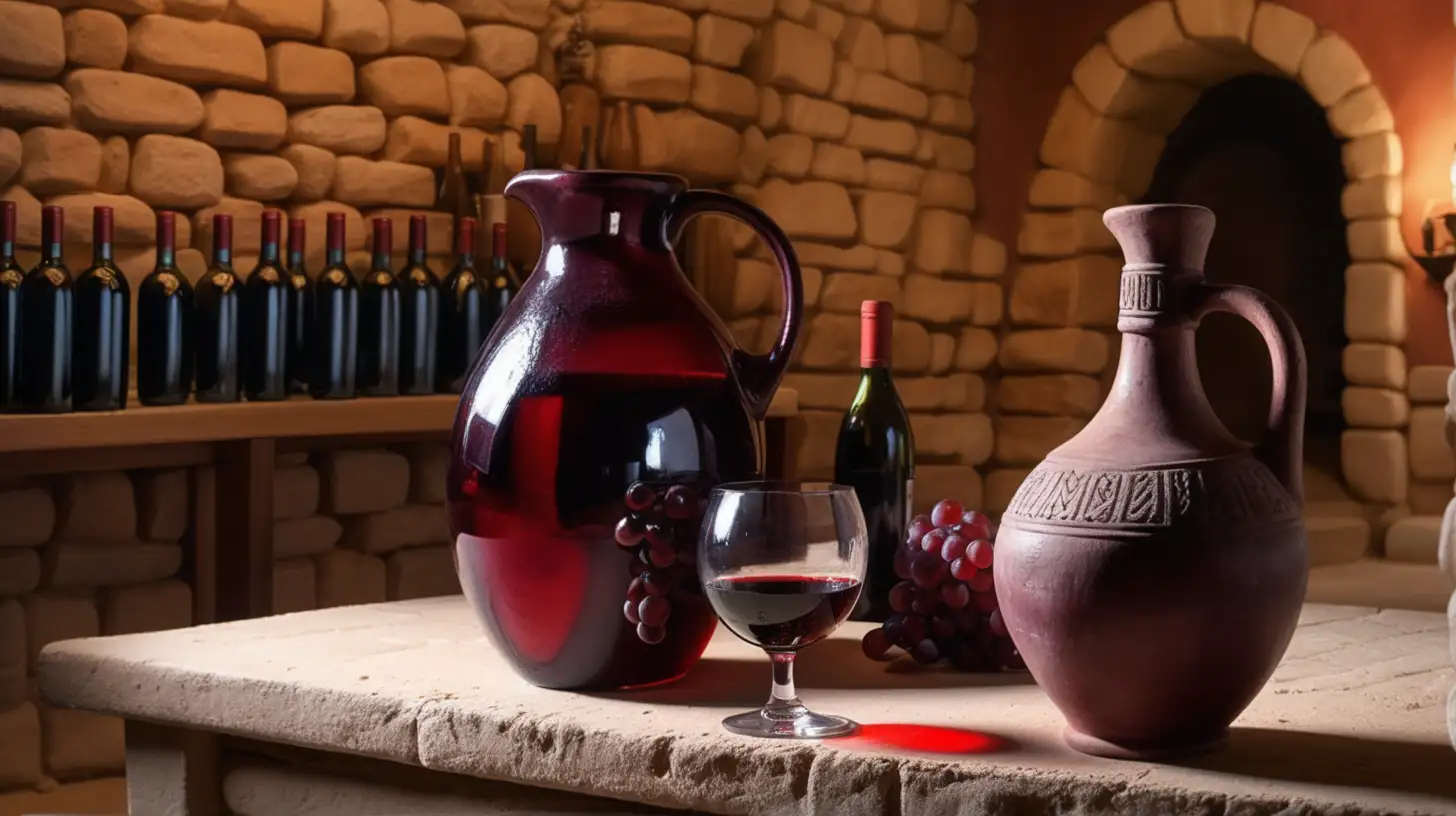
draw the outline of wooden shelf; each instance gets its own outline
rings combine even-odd
[[[170,407],[143,407],[134,403],[124,411],[36,415],[0,415],[0,453],[71,450],[131,446],[200,443],[262,438],[276,439],[443,432],[452,427],[459,398],[453,394],[418,397],[366,398],[337,401],[317,401],[302,396],[282,402],[211,404],[190,404]],[[797,393],[790,389],[780,389],[768,414],[772,417],[789,417],[797,413]]]

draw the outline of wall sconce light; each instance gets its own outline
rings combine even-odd
[[[1418,255],[1412,254],[1412,258],[1423,268],[1429,278],[1438,285],[1442,285],[1456,268],[1456,247],[1449,247],[1441,254],[1435,253],[1435,223],[1432,217],[1425,217],[1421,223],[1422,254]],[[1456,211],[1438,216],[1450,235],[1456,238]],[[1453,155],[1449,176],[1452,192],[1452,202],[1456,205],[1456,155]]]

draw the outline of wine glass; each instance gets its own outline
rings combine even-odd
[[[853,488],[838,484],[787,482],[743,482],[722,484],[713,489],[698,540],[697,568],[712,608],[727,627],[741,639],[766,650],[772,662],[773,683],[769,700],[761,709],[731,716],[722,721],[728,731],[749,736],[813,739],[852,733],[858,726],[846,718],[812,712],[797,698],[792,669],[797,650],[824,639],[848,617],[859,597],[866,571],[868,544],[865,522]]]

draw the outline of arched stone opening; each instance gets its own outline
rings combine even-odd
[[[1335,303],[1344,337],[1308,337],[1305,342],[1339,349],[1338,371],[1322,357],[1318,419],[1328,424],[1333,408],[1324,389],[1337,388],[1341,429],[1328,450],[1337,472],[1310,485],[1312,513],[1327,509],[1358,522],[1341,526],[1339,556],[1317,554],[1314,559],[1359,557],[1370,541],[1368,524],[1382,508],[1405,503],[1410,481],[1406,432],[1410,414],[1402,343],[1405,339],[1404,248],[1398,222],[1401,210],[1403,159],[1391,112],[1365,65],[1346,40],[1285,6],[1252,0],[1156,0],[1121,18],[1077,64],[1049,123],[1018,241],[1019,268],[1009,290],[1007,347],[1040,347],[1041,354],[1003,355],[998,395],[997,471],[988,478],[988,493],[1009,495],[1039,457],[1076,432],[1096,408],[1115,364],[1115,295],[1120,267],[1116,244],[1101,223],[1102,210],[1121,203],[1167,197],[1171,190],[1151,187],[1162,162],[1177,162],[1179,127],[1213,91],[1248,82],[1295,92],[1321,113],[1337,144],[1343,179],[1330,187],[1341,222],[1324,228],[1344,231],[1343,303]],[[1053,386],[1064,395],[1056,401],[1036,398]],[[1375,512],[1361,512],[1347,495]]]

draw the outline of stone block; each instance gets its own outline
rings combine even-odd
[[[1410,416],[1410,404],[1405,394],[1396,390],[1359,386],[1349,386],[1342,391],[1342,412],[1347,425],[1358,428],[1400,428],[1406,425]]]
[[[44,750],[44,766],[49,777],[63,781],[88,778],[123,772],[125,765],[125,743],[122,719],[87,712],[40,705],[39,710]]]
[[[919,197],[921,204],[926,207],[948,209],[968,213],[974,212],[976,208],[976,195],[972,178],[968,175],[937,170],[931,170],[926,172],[922,179]]]
[[[782,118],[783,108],[782,94],[772,88],[760,87],[759,92],[760,103],[759,126],[762,130],[770,131],[779,127]]]
[[[755,120],[758,115],[759,100],[757,88],[750,79],[739,74],[703,65],[695,65],[692,69],[692,88],[689,101],[694,108],[704,113],[741,124]]]
[[[1102,402],[1101,386],[1094,377],[1072,374],[1052,374],[1054,375],[1004,376],[997,386],[997,405],[1005,414],[1026,414],[1044,416],[1062,416],[1088,418],[1095,414]]]
[[[1369,343],[1353,342],[1346,345],[1342,353],[1342,371],[1349,384],[1403,390],[1406,386],[1407,376],[1404,352],[1399,346],[1380,343]]]
[[[182,566],[182,549],[180,545],[160,543],[78,543],[66,541],[48,543],[40,548],[43,582],[49,587],[73,589],[115,586],[163,579],[175,575]]]
[[[965,249],[973,234],[970,221],[964,214],[947,210],[926,209],[921,212],[913,263],[923,272],[931,274],[965,272],[968,257]]]
[[[16,131],[6,128],[0,128],[0,188],[9,186],[11,179],[18,173],[23,161],[23,146],[19,135]]]
[[[1004,244],[984,233],[976,233],[970,243],[970,259],[968,265],[968,271],[972,276],[980,278],[1000,278],[1005,271],[1006,263],[1006,249]]]
[[[115,133],[155,133],[178,134],[192,130],[204,121],[205,109],[202,100],[194,90],[176,82],[136,73],[89,68],[72,71],[66,79],[66,88],[73,105],[76,125],[91,131]],[[0,96],[0,110],[5,105]]]
[[[110,12],[94,9],[78,9],[67,14],[63,22],[65,42],[65,51],[62,62],[69,62],[75,65],[113,70],[119,70],[123,67],[127,54],[127,27],[122,18]],[[19,5],[14,2],[6,5]]]
[[[555,87],[540,74],[528,73],[513,78],[507,85],[509,98],[504,125],[518,133],[523,133],[527,124],[535,124],[538,146],[557,145],[561,139],[562,106]],[[671,118],[672,113],[660,118]],[[737,154],[736,145],[732,153]],[[680,115],[685,112],[673,112]]]
[[[726,317],[739,317],[759,312],[771,304],[779,279],[779,273],[775,265],[755,259],[739,259],[733,279],[731,297],[726,305]]]
[[[1372,177],[1347,184],[1342,193],[1342,211],[1347,219],[1381,219],[1398,216],[1401,211],[1403,196],[1403,185],[1401,177]]]
[[[27,696],[27,676],[28,654],[26,644],[26,624],[24,610],[19,602],[11,599],[0,600],[0,711],[9,710],[24,701]]]
[[[287,38],[307,40],[317,39],[322,34],[324,17],[324,0],[231,0],[224,17],[226,21],[248,27],[267,38]]]
[[[917,456],[939,456],[954,457],[959,464],[978,465],[990,459],[993,450],[994,440],[990,418],[985,414],[934,414],[914,413],[910,415]]]
[[[983,485],[981,477],[973,467],[966,465],[922,464],[917,466],[912,511],[918,513],[927,513],[938,501],[952,498],[958,500],[967,508],[980,509],[983,504]]]
[[[382,156],[384,160],[441,168],[447,164],[449,140],[452,134],[460,134],[462,167],[467,170],[481,169],[484,143],[493,139],[482,130],[471,128],[454,128],[412,116],[402,116],[391,121],[388,127],[385,146]]]
[[[178,17],[200,21],[208,21],[220,19],[226,11],[228,5],[227,0],[160,0],[167,14]]]
[[[101,144],[94,136],[79,130],[36,126],[21,135],[23,160],[20,172],[20,183],[38,197],[94,188],[99,183],[101,167]]]
[[[922,39],[920,43],[923,75],[922,85],[929,93],[956,93],[966,97],[970,97],[970,85],[973,68],[969,62],[964,62],[944,48],[931,41]]]
[[[975,146],[970,140],[941,133],[930,133],[928,135],[934,145],[934,163],[936,168],[953,173],[968,173],[975,168]]]
[[[351,251],[363,250],[367,238],[363,220],[358,210],[346,204],[330,201],[319,201],[292,207],[289,211],[289,218],[301,218],[305,220],[308,235],[321,235],[326,233],[326,218],[329,213],[341,213],[345,214],[346,250]]]
[[[896,80],[880,75],[867,73],[858,76],[848,100],[857,108],[877,114],[884,114],[922,121],[929,115],[929,97],[919,90]]]
[[[1286,74],[1295,74],[1299,69],[1309,45],[1314,41],[1318,28],[1314,21],[1302,14],[1278,3],[1260,3],[1251,23],[1250,46],[1256,54]]]
[[[1393,265],[1381,263],[1357,263],[1347,268],[1344,325],[1346,334],[1351,341],[1372,341],[1396,344],[1403,342],[1406,336],[1405,280],[1403,270]]]
[[[1108,256],[1088,255],[1063,261],[1035,264],[1024,264],[1013,281],[1009,313],[1014,324],[1036,326],[1115,326],[1121,270],[1117,261]]]
[[[832,314],[818,314],[808,320],[801,344],[798,361],[800,366],[810,369],[828,369],[851,370],[858,368],[859,320],[854,317]]]
[[[819,181],[809,181],[797,184],[771,178],[759,191],[757,205],[774,219],[790,238],[801,238],[831,240],[849,240],[856,236],[858,224],[853,205],[845,188],[841,185]]]
[[[812,166],[814,143],[809,137],[794,133],[782,133],[766,141],[766,170],[776,175],[795,180],[802,179]]]
[[[761,30],[753,57],[752,74],[758,83],[793,91],[802,91],[823,96],[829,92],[832,83],[835,58],[834,45],[828,37],[808,27],[785,20],[776,20]]]
[[[1384,557],[1388,560],[1407,563],[1436,564],[1438,560],[1439,539],[1443,518],[1439,515],[1413,515],[1398,520],[1387,529],[1384,541]]]
[[[533,30],[540,30],[546,26],[550,18],[550,0],[447,0],[446,5],[451,8],[467,22],[503,22],[527,27]]]
[[[507,88],[481,68],[471,65],[450,65],[445,66],[446,81],[451,105],[449,121],[452,125],[471,127],[495,128],[504,120],[508,102]]]
[[[928,118],[930,126],[953,132],[963,133],[968,132],[974,127],[975,119],[974,109],[969,100],[949,94],[938,94],[930,99]]]
[[[137,513],[132,482],[122,472],[98,472],[67,475],[57,483],[57,496],[59,507],[59,524],[55,531],[55,538],[70,541],[133,541],[137,534]]]
[[[886,65],[884,70],[889,76],[907,83],[918,84],[923,80],[923,63],[920,42],[913,34],[893,33],[885,36]]]
[[[465,29],[459,16],[452,10],[436,3],[413,0],[385,0],[390,26],[390,48],[393,53],[434,57],[440,59],[452,59],[465,48]]]
[[[954,335],[946,333],[933,333],[931,337],[931,357],[928,372],[932,374],[942,374],[949,371],[953,363],[955,353],[956,339]]]
[[[1332,130],[1339,136],[1350,138],[1394,130],[1394,119],[1391,110],[1377,87],[1373,85],[1367,85],[1343,98],[1328,110],[1328,120]]]
[[[43,543],[50,538],[56,522],[56,507],[50,493],[43,489],[34,487],[21,487],[14,489],[0,490],[0,519],[4,519],[4,524],[0,526],[0,548],[11,547],[32,547]]]
[[[377,107],[333,105],[300,111],[289,116],[288,142],[323,148],[337,154],[370,154],[382,149],[386,140],[386,121],[383,113]],[[304,183],[304,174],[300,171],[300,182]]]
[[[877,252],[872,248],[862,245],[846,249],[823,244],[801,241],[793,242],[802,266],[829,268],[844,271],[874,271],[877,263]],[[767,259],[772,257],[761,243],[756,251],[760,257]]]
[[[737,159],[737,178],[740,184],[754,187],[760,183],[767,166],[768,156],[768,143],[761,129],[756,125],[751,125],[742,132],[740,153]],[[738,242],[745,239],[739,237],[746,227],[736,225],[733,229],[733,238],[736,251]],[[750,235],[746,236],[748,241],[752,241],[753,237],[750,230]]]
[[[1030,469],[997,469],[986,476],[985,487],[984,511],[990,513],[1001,513],[1008,507],[1019,487],[1030,473]]]
[[[1086,424],[1083,419],[1068,417],[1021,416],[1001,416],[997,422],[995,455],[999,463],[1018,465],[1033,465],[1038,463],[1054,449],[1070,439]]]
[[[26,617],[26,640],[29,653],[29,665],[35,666],[40,651],[49,643],[78,638],[95,637],[101,634],[97,605],[91,598],[83,595],[69,595],[45,593],[36,593],[25,596],[21,601]]]
[[[339,606],[383,602],[386,598],[386,572],[383,560],[377,557],[343,549],[337,549],[314,557],[317,607],[321,609]]]
[[[466,34],[466,45],[461,59],[482,69],[500,81],[505,81],[536,66],[539,49],[538,37],[534,32],[514,26],[490,24],[471,27]],[[600,81],[601,71],[599,55],[597,73]]]
[[[785,376],[783,383],[784,387],[793,389],[798,393],[800,409],[813,408],[835,410],[843,410],[851,403],[858,388],[860,377],[856,374],[833,374],[791,373]]]
[[[1413,481],[1409,487],[1407,504],[1414,515],[1438,515],[1443,512],[1447,504],[1451,501],[1453,494],[1453,486],[1450,481],[1436,482],[1423,482]]]
[[[924,274],[910,274],[905,279],[904,315],[931,323],[944,324],[963,322],[971,318],[977,294],[976,284],[947,280]]]
[[[221,159],[215,149],[201,141],[168,135],[148,134],[137,140],[133,153],[129,184],[132,195],[155,208],[195,209],[214,205],[222,198],[224,177]]]
[[[868,191],[859,195],[856,208],[861,230],[861,239],[870,246],[893,249],[900,249],[907,242],[917,214],[917,201],[915,197],[898,193],[878,191]]]
[[[49,79],[60,73],[66,62],[67,56],[65,30],[61,14],[55,8],[12,0],[0,0],[0,74],[33,79]]]
[[[418,56],[397,56],[375,60],[359,69],[359,83],[363,99],[389,116],[412,114],[445,118],[450,114],[451,106],[446,78],[439,62],[431,58]]]
[[[1341,436],[1341,462],[1345,483],[1350,487],[1357,498],[1367,501],[1393,505],[1403,503],[1408,493],[1409,475],[1407,443],[1403,434],[1395,430],[1356,429],[1343,432]]]
[[[248,28],[224,22],[200,22],[162,15],[147,15],[132,25],[129,40],[129,52],[132,71],[189,83],[249,88],[263,86],[268,78],[268,67],[261,36]]]
[[[269,92],[289,105],[321,105],[352,102],[356,92],[354,67],[350,56],[343,51],[297,42],[285,42],[270,45],[266,53]],[[362,82],[367,66],[360,73]]]
[[[786,451],[793,470],[792,478],[806,479],[833,478],[836,441],[843,415],[843,409],[834,411],[802,410],[798,416],[789,421],[786,439]]]
[[[651,103],[682,104],[690,100],[692,68],[688,60],[676,54],[644,46],[630,45],[609,45],[598,49],[596,66],[598,87],[604,99],[621,99]]]
[[[343,535],[343,525],[336,519],[323,515],[313,515],[276,521],[274,525],[274,559],[283,560],[325,553],[333,549]]]
[[[975,53],[978,42],[978,26],[975,14],[968,5],[952,3],[946,30],[939,42],[942,47],[961,58],[969,58]]]
[[[100,598],[101,633],[106,636],[158,631],[188,627],[192,625],[193,599],[191,587],[183,580],[163,580],[149,583],[115,587],[102,592]]]
[[[0,78],[0,124],[20,130],[33,125],[65,125],[71,120],[71,98],[66,89],[51,83]]]
[[[213,244],[213,219],[215,215],[225,214],[233,217],[233,251],[238,254],[257,254],[261,243],[261,225],[264,206],[259,202],[242,199],[225,197],[217,205],[198,211],[193,218],[197,244],[201,247],[211,248]]]
[[[918,374],[926,371],[930,363],[931,344],[929,331],[922,324],[908,320],[896,320],[893,327],[892,355],[897,371],[907,374]]]
[[[1418,406],[1410,410],[1409,432],[1409,458],[1411,473],[1417,479],[1450,481],[1456,477],[1456,459],[1447,440],[1446,427],[1448,421],[1443,407]]]
[[[106,194],[119,194],[125,192],[130,170],[130,145],[126,138],[118,135],[109,137],[102,142],[101,174],[97,184],[97,190]]]
[[[1417,365],[1410,368],[1408,394],[1412,403],[1424,405],[1444,405],[1449,401],[1448,386],[1456,369],[1445,365]]]
[[[981,282],[973,283],[971,325],[985,327],[993,327],[999,325],[1002,321],[1004,293],[1000,284]]]
[[[802,19],[795,21],[806,25],[833,42],[837,39],[846,23],[846,16],[840,12],[826,5],[819,4],[811,6]]]
[[[343,51],[355,56],[370,57],[385,53],[389,48],[391,38],[390,19],[385,5],[377,0],[325,0],[324,24],[321,43],[326,47]]]
[[[427,167],[388,161],[373,161],[355,156],[342,156],[337,161],[331,196],[337,200],[355,207],[385,206],[428,207],[433,206],[435,194],[434,174]]]
[[[0,598],[21,596],[34,590],[39,584],[41,575],[40,560],[36,550],[29,548],[0,548]]]
[[[189,527],[190,494],[187,470],[179,469],[146,471],[136,474],[135,489],[137,503],[138,535],[147,541],[162,542],[174,542],[180,540]]]
[[[861,150],[867,156],[886,156],[908,158],[914,158],[919,142],[919,135],[912,123],[897,119],[882,119],[856,114],[851,119],[844,140],[844,145]],[[918,175],[915,180],[917,189],[919,180]],[[873,175],[871,170],[871,180],[873,184]]]
[[[37,708],[30,702],[24,702],[17,706],[0,709],[0,744],[6,747],[0,753],[0,786],[7,788],[29,788],[40,784],[43,778],[42,759],[42,737]]]
[[[386,594],[389,600],[399,600],[460,594],[461,589],[455,568],[453,547],[447,546],[431,546],[403,550],[390,555],[386,561]]]
[[[1347,177],[1350,182],[1375,177],[1400,175],[1404,170],[1403,155],[1400,139],[1392,132],[1373,134],[1349,140],[1342,145],[1342,161]]]
[[[872,189],[917,194],[925,172],[922,168],[912,164],[880,158],[867,158],[866,163],[866,185]]]
[[[298,558],[274,562],[273,568],[273,614],[282,614],[313,610],[318,607],[317,600],[316,572],[313,558]]]
[[[730,69],[741,67],[746,50],[755,38],[755,30],[748,24],[722,16],[707,14],[697,20],[693,45],[691,53],[695,61]]]
[[[17,229],[16,242],[19,247],[39,248],[41,239],[41,203],[21,185],[14,185],[0,194],[0,201],[10,201],[15,204],[17,212]]]
[[[1106,337],[1100,333],[1077,329],[1046,329],[1013,332],[1005,337],[999,349],[998,360],[1003,369],[1017,372],[1030,371],[1069,372],[1089,374],[1100,374],[1108,362],[1109,344]]]
[[[319,467],[323,480],[325,509],[336,515],[347,515],[380,512],[401,506],[405,503],[409,489],[409,461],[396,452],[374,449],[332,450],[319,458]]]
[[[1355,90],[1370,83],[1371,77],[1363,61],[1347,40],[1334,32],[1326,32],[1310,43],[1300,63],[1298,73],[1302,84],[1314,99],[1322,105],[1328,107]]]
[[[831,273],[823,285],[820,307],[825,311],[838,313],[858,315],[863,301],[868,300],[888,301],[898,307],[901,301],[900,285],[898,280],[877,275],[857,273]],[[773,274],[777,278],[776,270]]]
[[[997,357],[997,342],[995,334],[990,331],[979,328],[966,328],[961,331],[955,350],[954,365],[957,370],[968,371],[982,371]]]
[[[205,109],[205,117],[198,135],[204,141],[216,147],[267,150],[276,149],[286,136],[288,123],[287,111],[282,102],[267,96],[222,89],[207,92],[202,101]]]
[[[443,506],[430,504],[409,504],[379,513],[356,515],[346,519],[340,546],[374,555],[383,555],[403,548],[450,543],[451,539],[448,516]]]
[[[233,153],[223,159],[226,190],[230,196],[263,201],[274,201],[286,198],[291,194],[298,181],[297,171],[288,160],[278,156],[261,154]]]
[[[293,199],[303,201],[316,201],[325,197],[332,186],[336,162],[334,154],[324,148],[301,144],[287,145],[279,154],[294,166],[298,179],[293,191]]]
[[[618,0],[588,9],[582,16],[583,32],[587,39],[594,44],[626,43],[643,45],[683,54],[689,53],[693,45],[694,24],[693,18],[679,10],[636,0]]]
[[[1347,242],[1352,260],[1360,261],[1385,261],[1396,264],[1402,263],[1405,254],[1404,241],[1400,231],[1398,218],[1381,218],[1375,219],[1350,221],[1347,225]]]
[[[847,19],[844,26],[836,40],[836,52],[839,57],[846,60],[857,69],[868,72],[881,73],[888,69],[888,52],[886,38],[879,26],[872,19],[854,16]]]
[[[409,447],[402,451],[409,461],[410,473],[410,483],[409,500],[420,504],[443,504],[446,497],[447,476],[449,463],[449,449],[441,445],[421,444]]]

